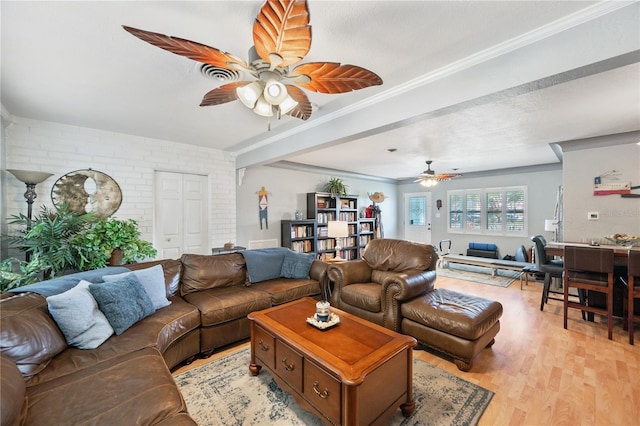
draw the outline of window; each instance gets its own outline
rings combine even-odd
[[[526,187],[517,187],[493,188],[481,189],[448,191],[448,232],[456,232],[485,234],[519,235],[527,235],[526,222],[527,213],[526,208]]]
[[[426,197],[422,196],[417,197],[409,197],[409,205],[410,225],[419,226],[425,226],[426,201]]]

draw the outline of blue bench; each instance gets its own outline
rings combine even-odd
[[[470,242],[468,245],[467,256],[471,256],[480,257],[486,258],[499,259],[499,253],[498,248],[495,244],[489,243],[482,243]]]

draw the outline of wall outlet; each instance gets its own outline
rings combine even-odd
[[[588,220],[599,220],[599,212],[588,212]]]

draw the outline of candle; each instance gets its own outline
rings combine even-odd
[[[320,301],[316,303],[316,319],[321,322],[328,322],[330,314],[330,309],[329,311],[330,306],[329,302],[325,301]]]

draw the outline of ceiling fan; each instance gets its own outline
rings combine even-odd
[[[311,30],[307,0],[267,0],[260,10],[253,26],[253,46],[249,51],[249,62],[215,48],[184,39],[125,26],[125,30],[144,41],[173,53],[184,56],[210,66],[235,71],[243,71],[251,75],[255,80],[234,82],[223,85],[205,94],[200,106],[220,105],[238,99],[258,115],[271,117],[275,111],[279,119],[283,113],[306,121],[312,114],[311,102],[301,88],[316,92],[330,94],[342,93],[382,84],[382,79],[373,72],[358,66],[331,62],[313,62],[299,65],[290,70],[289,66],[300,62],[311,48]]]
[[[462,176],[461,174],[453,173],[436,174],[430,167],[433,161],[428,159],[426,162],[428,169],[422,172],[413,183],[419,183],[424,186],[428,187],[432,187],[443,181],[448,181],[456,177]]]

